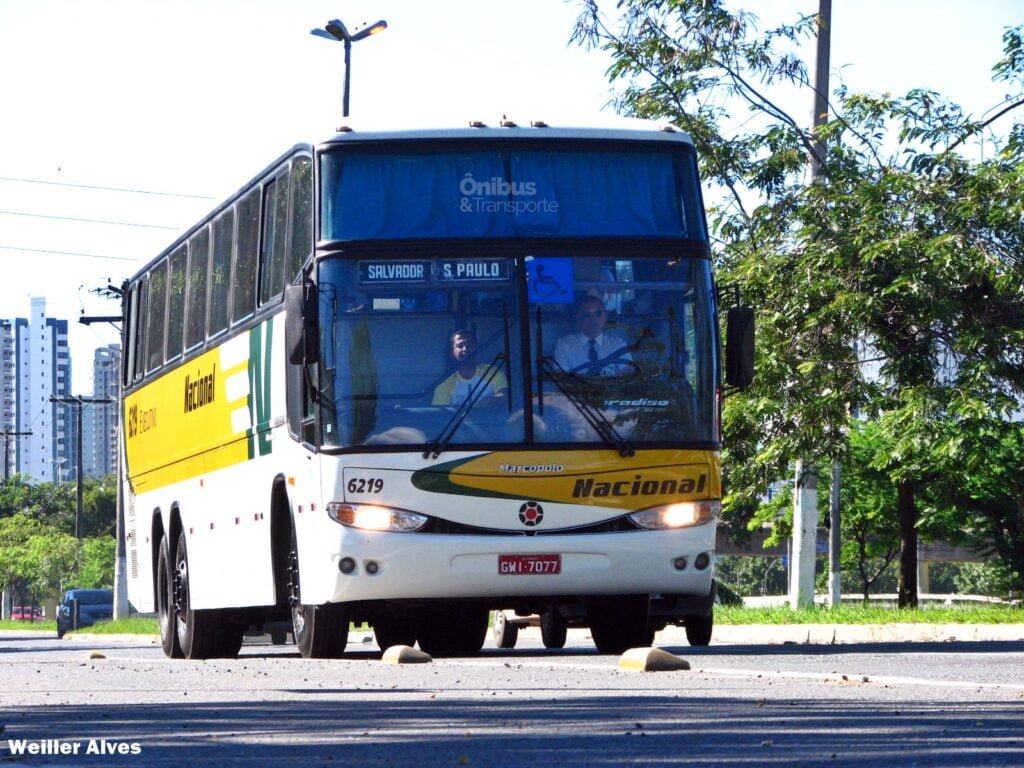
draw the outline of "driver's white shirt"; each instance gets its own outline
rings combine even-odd
[[[621,336],[603,333],[594,338],[594,348],[599,361],[622,350],[613,360],[603,365],[597,373],[590,369],[589,344],[590,338],[580,331],[562,337],[557,342],[554,353],[554,359],[564,371],[571,372],[578,368],[577,375],[597,375],[604,376],[625,374],[632,370],[632,366],[620,363],[631,359],[630,353],[623,349],[629,345]]]

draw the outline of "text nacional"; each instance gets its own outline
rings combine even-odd
[[[184,411],[187,413],[214,402],[215,396],[216,363],[214,364],[211,371],[204,375],[197,371],[194,377],[186,374],[184,386]]]

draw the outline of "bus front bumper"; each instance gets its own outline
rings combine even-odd
[[[313,580],[331,591],[321,596],[324,602],[379,600],[493,598],[532,596],[578,596],[657,593],[702,596],[711,594],[716,523],[712,522],[673,530],[621,532],[603,534],[528,536],[371,533],[344,528],[339,549],[321,563],[322,575]],[[309,582],[303,573],[303,595]]]

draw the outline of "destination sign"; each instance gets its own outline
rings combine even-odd
[[[438,263],[436,276],[439,281],[507,281],[509,277],[509,263],[507,259],[499,258],[481,258],[473,259],[443,260]]]
[[[359,261],[359,280],[362,284],[427,282],[429,275],[429,262],[423,261]]]

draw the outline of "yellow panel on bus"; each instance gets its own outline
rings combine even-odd
[[[255,373],[257,390],[270,385],[265,373],[269,349],[272,321],[237,336],[173,369],[125,396],[123,407],[127,475],[136,493],[145,492],[246,461],[253,456],[255,443],[261,442],[254,435],[253,402]]]

